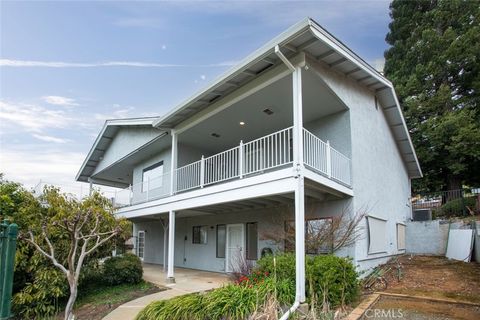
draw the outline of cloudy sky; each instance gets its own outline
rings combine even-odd
[[[0,2],[0,170],[9,179],[19,181],[30,187],[40,180],[63,185],[73,185],[75,175],[105,120],[115,118],[161,115],[209,83],[238,61],[293,24],[308,16],[314,19],[375,67],[381,68],[383,53],[387,46],[384,39],[389,27],[388,1],[338,1],[262,1],[214,2],[198,1],[154,2],[102,1]]]

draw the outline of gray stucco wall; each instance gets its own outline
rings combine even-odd
[[[350,126],[349,111],[342,111],[319,119],[315,121],[305,123],[303,126],[313,134],[325,141],[330,140],[331,146],[348,157],[351,157],[351,145]]]
[[[127,155],[162,133],[158,130],[151,127],[140,128],[138,127],[128,127],[119,129],[119,130],[113,139],[110,145],[103,156],[103,159],[98,164],[95,170],[94,174],[99,172],[113,163]]]
[[[404,223],[411,214],[411,210],[408,205],[410,194],[410,181],[404,163],[380,105],[376,105],[374,93],[351,79],[326,67],[319,65],[324,80],[344,103],[350,108],[350,117],[352,156],[352,175],[354,195],[353,202],[353,208],[355,212],[364,212],[387,220],[387,254],[368,254],[368,236],[356,242],[355,258],[361,269],[365,269],[387,260],[389,256],[403,252],[397,250],[396,224],[400,222]],[[366,228],[366,219],[361,227]]]

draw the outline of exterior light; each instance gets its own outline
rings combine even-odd
[[[246,123],[242,121],[238,123],[241,125],[239,126],[244,126],[245,124]]]

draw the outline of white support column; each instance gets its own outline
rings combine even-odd
[[[327,175],[330,179],[332,175],[332,165],[331,150],[331,146],[329,140],[327,140],[326,143],[326,157],[327,171]]]
[[[174,272],[174,251],[175,229],[175,212],[170,210],[169,214],[168,241],[168,265],[167,278],[167,282],[171,283],[175,283]]]
[[[293,145],[294,167],[297,183],[295,190],[295,241],[296,263],[296,296],[298,302],[305,302],[305,209],[304,186],[303,131],[303,121],[302,86],[301,67],[298,65],[292,75],[293,83]]]
[[[164,235],[163,258],[163,271],[165,272],[167,271],[168,259],[168,240],[169,234],[167,233],[169,229],[168,224],[170,222],[168,222],[164,220],[162,222]]]
[[[244,166],[244,151],[243,140],[241,140],[239,146],[239,160],[238,158],[239,164],[239,178],[241,179],[243,178]]]
[[[204,187],[205,179],[205,159],[203,154],[201,158],[200,173],[200,187],[202,188]]]
[[[172,128],[171,133],[172,140],[171,151],[171,164],[170,185],[170,189],[171,187],[170,194],[174,196],[176,189],[176,176],[177,162],[178,148],[178,144],[177,146],[178,140],[177,133]]]
[[[93,182],[91,178],[88,179],[89,185],[89,196],[91,196],[93,192]]]

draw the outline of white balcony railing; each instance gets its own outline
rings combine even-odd
[[[175,193],[201,188],[226,181],[260,173],[293,163],[293,134],[292,127],[290,127],[246,143],[241,142],[238,146],[222,152],[175,169],[174,187]],[[351,183],[350,159],[330,146],[329,141],[325,142],[308,131],[304,128],[304,163],[312,169],[349,187]],[[117,193],[115,203],[117,207],[149,201],[171,195],[170,172],[154,179],[133,185]]]
[[[325,142],[307,130],[303,128],[304,148],[304,164],[326,176],[343,184],[349,186],[351,185],[351,163],[350,159],[332,147],[330,145],[329,141]]]

